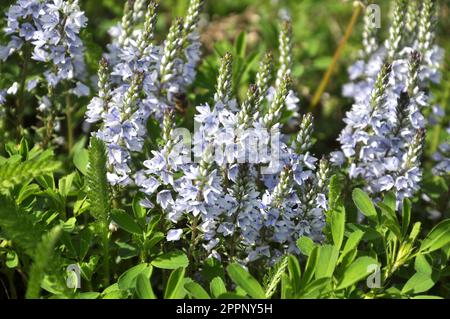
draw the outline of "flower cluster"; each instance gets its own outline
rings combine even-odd
[[[152,116],[162,121],[164,113],[174,111],[179,98],[195,78],[195,68],[199,60],[200,48],[197,31],[200,11],[203,5],[203,0],[191,0],[185,20],[177,19],[171,27],[166,39],[162,45],[152,43],[156,17],[157,4],[152,1],[148,4],[145,16],[141,13],[147,1],[127,1],[121,24],[113,29],[112,43],[99,71],[99,95],[88,104],[87,122],[91,123],[102,122],[96,135],[106,143],[108,151],[109,170],[108,179],[111,184],[124,186],[133,183],[135,170],[130,167],[132,152],[138,152],[142,150],[147,132],[146,125],[148,118]],[[139,21],[144,18],[143,28],[138,28]],[[111,69],[106,65],[113,65]]]
[[[6,94],[15,95],[20,90],[32,91],[42,82],[44,86],[53,89],[64,80],[74,84],[71,92],[78,96],[89,96],[89,89],[83,82],[85,75],[84,46],[79,36],[80,30],[86,26],[87,19],[79,7],[77,0],[19,0],[7,10],[7,25],[4,32],[11,38],[7,46],[0,46],[0,60],[4,61],[14,53],[21,50],[25,64],[30,59],[44,64],[46,68],[43,72],[43,78],[39,75],[30,78],[24,83],[15,82],[9,89],[0,91],[0,105],[3,102]],[[40,108],[44,109],[49,107],[50,101],[48,97],[43,97]],[[24,64],[23,73],[28,68]]]
[[[236,260],[247,263],[263,257],[273,261],[286,252],[298,252],[295,242],[303,234],[320,240],[324,223],[324,211],[327,205],[326,187],[329,170],[327,161],[322,159],[316,171],[317,159],[310,154],[312,127],[312,118],[309,114],[304,116],[294,143],[286,144],[287,137],[280,133],[280,117],[289,100],[289,59],[282,48],[280,55],[280,68],[274,86],[274,92],[270,93],[272,54],[266,54],[257,73],[255,85],[251,85],[243,102],[239,103],[231,91],[232,58],[230,53],[225,54],[219,72],[213,104],[198,105],[195,118],[196,126],[192,141],[194,158],[192,162],[190,150],[191,141],[187,140],[183,130],[175,129],[170,112],[166,112],[163,127],[163,148],[153,152],[153,157],[143,163],[147,169],[139,173],[136,182],[146,196],[141,205],[154,208],[155,203],[165,214],[174,227],[167,232],[167,240],[174,241],[180,239],[185,231],[177,226],[187,222],[191,235],[191,245],[202,244],[206,253],[219,259]],[[286,38],[288,28],[284,27],[282,33]],[[280,42],[282,47],[290,40]]]
[[[396,0],[393,17],[388,39],[384,45],[379,45],[376,40],[376,32],[369,16],[365,18],[363,58],[349,68],[351,83],[345,85],[343,92],[345,96],[353,98],[355,102],[343,121],[347,124],[339,136],[342,151],[332,154],[333,161],[337,164],[342,164],[347,160],[349,164],[348,174],[352,178],[360,178],[365,181],[367,190],[375,194],[393,189],[397,191],[398,204],[405,197],[411,197],[418,188],[421,177],[420,161],[418,157],[421,152],[424,131],[427,123],[423,113],[424,108],[429,108],[431,97],[428,88],[430,82],[438,82],[440,78],[439,67],[443,57],[442,49],[433,44],[433,29],[435,10],[435,1],[430,0],[423,1],[420,7],[418,1]]]

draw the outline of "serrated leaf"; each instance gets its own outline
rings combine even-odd
[[[107,161],[106,148],[104,143],[99,138],[92,138],[89,150],[88,157],[89,164],[87,169],[85,172],[88,188],[88,201],[90,205],[89,210],[92,216],[103,224],[104,229],[108,226],[108,215],[110,211],[110,205],[109,184],[107,180],[107,168],[106,170]]]
[[[41,242],[37,246],[34,256],[33,264],[32,264],[29,277],[26,294],[26,299],[34,299],[38,298],[42,281],[47,270],[47,266],[54,255],[55,251],[54,248],[61,234],[62,230],[59,225],[53,228],[46,234],[42,238]]]
[[[0,166],[0,192],[5,193],[9,189],[15,186],[41,176],[52,173],[60,167],[61,163],[50,159],[53,155],[52,151],[49,150],[39,153],[39,155],[32,159],[21,162],[15,157],[10,158]]]

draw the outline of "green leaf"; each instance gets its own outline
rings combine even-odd
[[[315,246],[315,244],[312,239],[306,236],[301,236],[297,241],[297,246],[302,254],[308,256],[310,255]]]
[[[206,259],[202,266],[201,274],[203,278],[207,281],[212,281],[215,277],[219,277],[225,280],[225,272],[222,263],[215,258],[210,258]]]
[[[135,290],[137,295],[140,299],[156,299],[156,297],[154,293],[150,284],[149,278],[141,272],[142,273],[139,273],[136,279],[136,286]]]
[[[23,161],[24,160],[28,159],[28,156],[29,148],[27,140],[24,138],[22,138],[19,147],[19,153],[22,157]]]
[[[237,55],[243,58],[245,58],[246,44],[246,34],[245,32],[241,32],[238,36],[236,40],[235,47]]]
[[[17,253],[13,250],[11,250],[7,252],[6,257],[6,266],[9,268],[14,268],[18,266],[19,264],[19,259]]]
[[[72,217],[63,223],[62,224],[63,231],[70,233],[73,232],[76,226],[76,221],[77,221],[75,217]]]
[[[210,283],[210,289],[211,293],[214,298],[218,298],[221,295],[227,293],[227,290],[225,284],[221,278],[219,277],[215,277]]]
[[[0,193],[6,193],[6,190],[37,177],[52,173],[59,168],[61,163],[50,159],[53,155],[52,150],[48,150],[40,153],[39,155],[32,159],[22,162],[16,157],[12,157],[10,158],[0,165]]]
[[[47,174],[45,175],[39,176],[35,178],[38,183],[45,189],[51,190],[55,190],[55,180],[53,174]]]
[[[158,243],[165,238],[165,237],[164,233],[160,232],[157,232],[153,234],[148,241],[145,242],[145,248],[143,249],[150,250]]]
[[[79,260],[83,260],[85,257],[88,251],[92,241],[93,236],[92,231],[88,228],[86,228],[80,232],[78,240],[78,244],[76,248],[77,249],[77,253]]]
[[[419,252],[428,253],[439,249],[445,246],[450,243],[450,219],[445,219],[447,220],[442,221],[431,230],[430,232],[422,242],[420,247]]]
[[[306,263],[306,264],[303,276],[301,280],[301,284],[300,285],[302,288],[308,284],[312,279],[318,262],[319,252],[319,247],[317,246],[315,247],[314,247],[310,254]]]
[[[87,149],[83,148],[78,150],[74,153],[73,162],[75,166],[83,175],[87,175],[87,169],[89,161],[89,153]]]
[[[410,242],[414,242],[418,235],[420,231],[421,227],[421,222],[415,222],[413,226],[411,231],[408,237],[408,239]]]
[[[40,189],[38,185],[33,183],[34,184],[25,185],[21,188],[19,193],[17,197],[16,196],[16,201],[17,205],[20,205],[28,198],[39,193],[40,191]]]
[[[362,212],[361,213],[371,220],[376,221],[377,217],[377,213],[375,208],[369,196],[365,192],[358,188],[357,188],[353,190],[352,195],[353,200],[358,209]]]
[[[401,230],[403,238],[405,238],[409,228],[411,217],[411,203],[409,199],[405,198],[403,202],[402,213],[402,228]]]
[[[421,293],[427,291],[432,288],[435,284],[435,279],[434,281],[431,274],[429,274],[418,272],[417,272],[406,282],[402,289],[402,294],[414,294]]]
[[[339,258],[338,263],[341,263],[348,254],[352,251],[356,249],[357,249],[359,243],[363,237],[364,236],[364,232],[360,230],[355,230],[349,235],[347,240],[341,253]]]
[[[343,182],[342,177],[336,174],[331,177],[329,185],[329,205],[331,209],[335,209],[334,208],[338,201],[341,195]]]
[[[142,196],[139,194],[138,194],[134,196],[132,204],[133,212],[135,216],[138,220],[143,219],[146,217],[146,209],[140,205],[140,201],[142,200]]]
[[[151,262],[152,265],[158,268],[167,269],[171,269],[184,268],[188,266],[189,262],[189,261],[185,253],[181,252],[183,251],[175,250],[177,251],[172,251],[170,252],[157,257]]]
[[[148,220],[147,225],[146,234],[148,238],[153,232],[155,230],[161,219],[161,216],[159,215],[151,215]]]
[[[72,187],[73,182],[74,178],[77,175],[74,173],[72,173],[68,175],[63,177],[59,180],[59,192],[63,197],[67,197],[69,194]]]
[[[255,278],[246,271],[241,265],[235,263],[228,266],[227,269],[228,274],[234,283],[236,284],[246,291],[247,294],[253,298],[260,299],[265,299],[265,293],[263,289]]]
[[[140,274],[144,274],[147,279],[149,279],[151,275],[153,267],[147,263],[141,263],[131,268],[126,271],[119,277],[117,282],[118,286],[121,290],[125,290],[133,288],[136,286],[136,281],[138,277]]]
[[[416,271],[417,272],[423,273],[431,275],[433,270],[432,266],[431,265],[428,261],[426,257],[426,255],[418,254],[415,259],[414,268]]]
[[[78,293],[75,298],[78,299],[97,299],[101,294],[97,292],[81,292],[83,293]]]
[[[371,265],[378,265],[378,262],[374,259],[370,257],[364,256],[365,257],[360,257],[353,262],[344,272],[337,286],[336,290],[344,289],[349,287],[361,280],[367,277],[371,273],[370,268]]]
[[[345,226],[345,210],[344,206],[340,206],[342,207],[337,207],[332,211],[331,212],[330,222],[331,226],[331,231],[334,244],[337,248],[339,250],[342,244],[344,236]]]
[[[377,205],[381,210],[382,217],[382,221],[383,225],[393,232],[398,239],[400,240],[402,237],[401,230],[395,211],[391,209],[391,207],[382,202]]]
[[[103,299],[125,299],[128,297],[129,293],[128,291],[116,290],[104,294],[102,298]]]
[[[189,282],[184,285],[185,290],[187,291],[189,295],[196,299],[210,299],[210,297],[209,295],[202,286],[195,282]]]
[[[322,295],[324,290],[329,286],[331,282],[331,278],[321,278],[315,280],[311,282],[304,288],[304,293],[300,296],[303,298],[309,298],[307,299],[316,298],[320,298]]]
[[[112,219],[119,227],[130,233],[142,236],[143,235],[143,231],[137,222],[128,214],[124,211],[119,209],[114,209],[111,213]]]
[[[288,258],[288,264],[289,278],[291,282],[293,287],[292,287],[294,291],[298,291],[300,289],[301,275],[301,269],[297,257],[293,256],[294,255],[289,255]]]
[[[35,254],[37,244],[42,240],[42,236],[47,232],[46,228],[40,223],[38,218],[33,214],[16,205],[12,199],[5,197],[0,194],[0,219],[1,237],[13,241],[16,245],[24,250],[28,256],[33,257]]]
[[[389,192],[385,194],[383,199],[383,203],[393,211],[395,212],[396,210],[396,194],[393,192]]]
[[[293,284],[289,278],[290,277],[286,274],[283,274],[281,280],[281,289],[280,296],[281,294],[281,299],[290,299],[294,297],[294,292],[295,292],[301,288],[299,286],[295,287],[292,287]]]
[[[180,290],[184,289],[183,288],[183,281],[185,272],[185,268],[178,268],[171,273],[167,282],[167,283],[164,295],[164,299],[177,299],[177,298],[180,294]]]
[[[234,293],[227,292],[219,296],[217,299],[247,299],[246,297],[238,294]]]
[[[336,246],[330,245],[319,246],[319,256],[317,264],[315,271],[315,279],[325,278],[329,278],[333,275],[337,262],[338,257],[339,255],[339,251]]]

